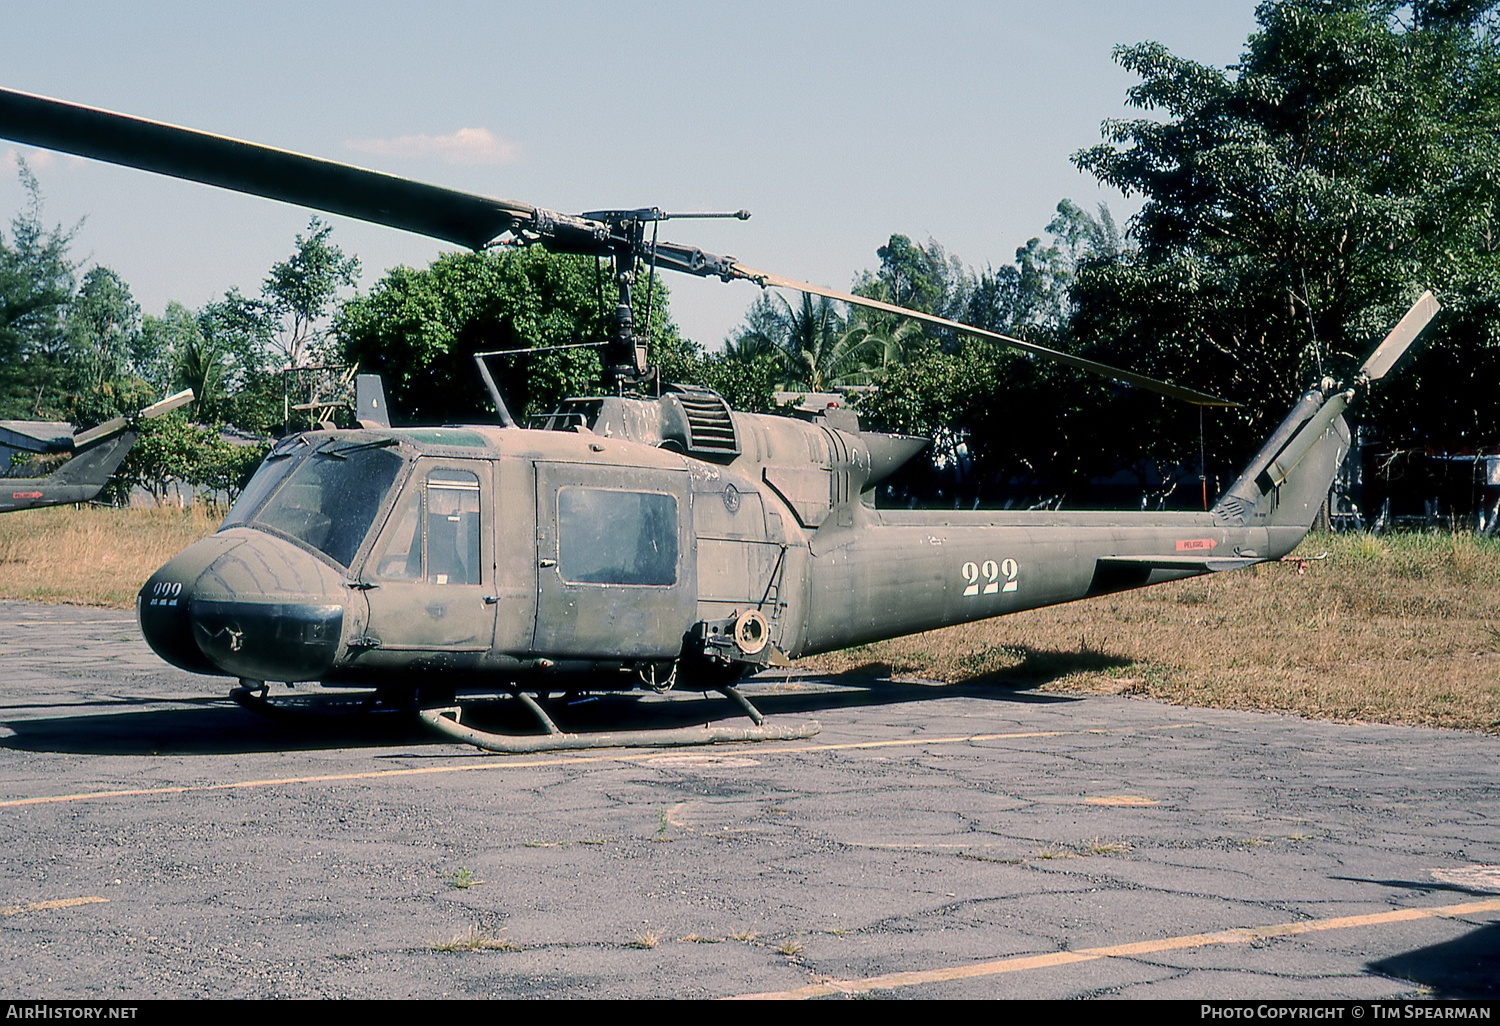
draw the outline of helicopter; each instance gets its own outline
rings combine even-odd
[[[170,396],[127,417],[117,417],[76,434],[71,424],[56,422],[0,421],[0,445],[17,451],[43,455],[71,454],[68,459],[46,476],[39,478],[0,478],[0,513],[47,506],[87,502],[95,498],[123,462],[138,436],[137,429],[142,421],[153,419],[192,401],[196,397],[190,388]]]
[[[1349,386],[1325,378],[1309,388],[1211,510],[1203,512],[917,511],[876,509],[874,488],[925,446],[925,439],[862,430],[853,409],[826,406],[808,419],[737,412],[711,389],[657,383],[632,312],[632,287],[645,267],[784,288],[910,317],[1197,404],[1233,405],[1217,397],[953,321],[778,275],[656,237],[661,221],[726,214],[670,214],[654,207],[568,214],[462,192],[238,140],[15,91],[0,90],[0,137],[371,221],[479,250],[506,241],[611,260],[619,299],[605,352],[601,394],[567,400],[532,426],[518,424],[480,354],[475,358],[500,424],[393,428],[378,380],[362,375],[356,399],[359,428],[295,433],[277,442],[216,533],[192,545],[151,575],[137,597],[138,622],[148,643],[165,661],[191,672],[237,678],[232,697],[250,707],[273,712],[270,684],[308,682],[369,692],[368,705],[411,709],[443,735],[499,752],[805,738],[818,723],[771,724],[735,686],[747,674],[811,654],[1278,559],[1291,552],[1311,527],[1351,442],[1342,414],[1363,386],[1383,378],[1440,307],[1427,292],[1374,350]],[[552,698],[679,687],[722,692],[753,724],[567,733],[555,722]],[[498,733],[463,721],[478,696],[507,696],[530,712],[542,733]]]

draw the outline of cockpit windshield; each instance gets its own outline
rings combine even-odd
[[[351,563],[404,462],[389,450],[395,439],[351,445],[346,439],[332,438],[312,449],[302,438],[277,448],[259,469],[230,512],[223,527],[260,526],[301,541],[346,567]]]

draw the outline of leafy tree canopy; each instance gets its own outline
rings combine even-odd
[[[39,182],[23,160],[18,173],[28,198],[27,206],[11,220],[9,242],[0,231],[0,357],[8,362],[14,358],[25,359],[36,353],[56,355],[63,349],[63,318],[74,290],[77,265],[70,259],[68,251],[77,228],[47,227],[41,218],[42,204]]]
[[[326,330],[318,325],[336,299],[340,288],[353,288],[358,278],[361,264],[357,257],[345,255],[339,247],[331,243],[332,226],[315,217],[310,221],[307,234],[295,236],[295,252],[286,260],[273,266],[262,288],[266,313],[276,320],[275,345],[283,357],[283,368],[306,367],[331,354],[325,352]]]
[[[1448,308],[1427,354],[1375,396],[1383,426],[1391,435],[1461,449],[1493,436],[1500,411],[1493,382],[1500,378],[1500,258],[1496,227],[1500,158],[1500,30],[1493,3],[1368,0],[1279,0],[1263,4],[1239,66],[1223,71],[1175,56],[1155,42],[1118,48],[1115,59],[1142,78],[1129,102],[1155,116],[1105,123],[1106,142],[1074,155],[1079,167],[1147,202],[1130,227],[1139,248],[1112,259],[1083,261],[1073,293],[1073,331],[1099,357],[1248,402],[1238,427],[1242,448],[1321,370],[1346,374],[1421,291],[1431,285]]]
[[[348,360],[384,377],[393,410],[415,422],[493,418],[492,406],[472,362],[473,353],[593,343],[605,338],[616,297],[614,286],[593,258],[552,254],[538,247],[443,255],[425,270],[399,267],[388,272],[367,295],[344,304],[332,327]],[[513,413],[519,416],[547,412],[564,396],[586,394],[596,389],[600,370],[597,350],[582,348],[493,358],[491,367]],[[667,313],[666,288],[657,280],[651,290],[650,336],[656,351],[681,352],[683,344]],[[639,282],[634,292],[638,322],[644,320],[649,288]]]

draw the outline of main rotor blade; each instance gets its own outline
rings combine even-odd
[[[1377,381],[1384,377],[1441,308],[1433,293],[1429,290],[1422,295],[1367,359],[1360,370],[1360,375],[1370,381]]]
[[[493,199],[279,149],[12,90],[0,89],[0,137],[31,145],[66,152],[403,229],[477,250],[503,234],[536,221],[538,210],[526,204]]]
[[[732,265],[735,274],[766,286],[783,287],[905,317],[979,338],[993,341],[1079,369],[1197,405],[1237,407],[1242,404],[1039,345],[937,316],[783,277],[736,264]]]

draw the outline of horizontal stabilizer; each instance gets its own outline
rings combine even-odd
[[[1133,567],[1145,570],[1168,570],[1199,574],[1204,573],[1214,573],[1244,568],[1262,562],[1260,557],[1226,557],[1163,555],[1159,556],[1113,556],[1100,558],[1099,562],[1119,567]]]

